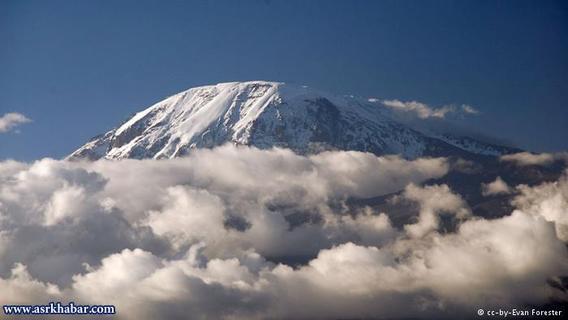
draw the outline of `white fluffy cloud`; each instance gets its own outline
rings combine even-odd
[[[460,196],[452,192],[447,185],[439,185],[427,186],[423,188],[410,184],[405,189],[401,197],[408,200],[418,202],[420,207],[420,212],[417,223],[405,225],[405,230],[411,237],[420,238],[433,231],[438,230],[439,226],[439,216],[443,213],[449,213],[454,215],[459,219],[463,219],[471,214],[470,210],[467,205]],[[398,201],[399,197],[394,200]]]
[[[164,161],[142,160],[71,162],[46,159],[27,165],[9,161],[0,165],[0,222],[4,255],[0,259],[0,274],[7,274],[15,262],[25,263],[32,274],[39,275],[42,280],[63,284],[69,282],[72,274],[82,270],[82,263],[95,264],[103,257],[124,248],[140,248],[158,254],[165,255],[200,241],[207,241],[208,254],[224,255],[241,248],[252,248],[268,257],[315,256],[319,250],[339,242],[360,238],[357,230],[363,222],[375,223],[378,218],[361,216],[350,220],[334,213],[341,211],[341,203],[349,197],[374,197],[397,191],[409,183],[415,183],[444,175],[448,170],[447,160],[441,158],[410,161],[395,157],[380,158],[360,152],[329,152],[310,157],[298,156],[290,151],[277,149],[265,151],[255,149],[226,146],[213,150],[200,150],[187,158]],[[366,240],[385,238],[379,234],[366,236]],[[305,224],[303,220],[320,222]]]
[[[203,245],[197,243],[182,257],[175,259],[162,259],[146,251],[126,249],[103,259],[100,267],[74,277],[72,286],[64,294],[89,303],[116,303],[124,318],[134,319],[160,317],[183,318],[190,314],[195,318],[215,318],[258,319],[267,317],[284,318],[331,318],[380,316],[387,317],[406,317],[419,315],[425,317],[446,317],[457,312],[466,315],[472,314],[477,306],[494,307],[514,307],[524,303],[545,303],[551,294],[566,298],[565,294],[547,286],[548,279],[564,272],[568,268],[565,244],[555,237],[553,225],[543,219],[516,210],[511,216],[491,221],[483,220],[464,221],[457,232],[443,235],[436,232],[423,239],[403,238],[383,247],[359,245],[349,242],[323,250],[305,266],[295,269],[286,265],[270,263],[254,252],[243,252],[231,258],[208,258],[202,254]]]
[[[489,183],[485,184],[485,183],[481,185],[482,190],[482,194],[485,196],[495,195],[502,194],[508,194],[512,192],[511,188],[508,185],[501,177],[497,177],[495,180]]]
[[[568,170],[564,174],[558,181],[541,184],[541,185],[530,187],[526,185],[521,185],[516,188],[520,193],[513,202],[517,208],[534,215],[542,217],[548,221],[554,222],[556,227],[556,231],[559,238],[568,242]]]
[[[538,165],[545,166],[549,165],[558,160],[568,162],[568,153],[541,153],[537,154],[526,152],[519,152],[521,153],[510,154],[501,156],[501,161],[512,162],[520,166]]]
[[[459,107],[452,105],[448,105],[437,108],[430,107],[426,104],[420,102],[414,101],[405,102],[398,100],[383,100],[382,104],[394,110],[399,112],[403,112],[415,114],[419,118],[423,119],[432,118],[445,118],[447,114],[461,112],[467,114],[476,114],[479,112],[471,106],[467,105],[462,105]]]
[[[328,152],[313,156],[300,156],[283,149],[264,150],[226,146],[211,150],[199,150],[184,159],[71,162],[46,159],[29,164],[10,161],[0,163],[0,291],[10,293],[0,297],[2,303],[41,303],[49,301],[73,301],[95,304],[116,304],[119,318],[130,319],[176,318],[214,319],[416,317],[449,317],[457,313],[468,317],[480,306],[514,306],[545,303],[553,294],[564,299],[566,294],[547,285],[547,281],[566,274],[568,255],[559,225],[564,223],[562,212],[566,205],[565,180],[533,187],[520,187],[517,209],[511,216],[490,220],[473,217],[465,200],[445,185],[419,186],[424,181],[447,174],[448,166],[446,159],[420,159],[413,161],[354,152]],[[393,201],[407,201],[418,206],[419,216],[399,229],[393,226],[388,214],[349,206],[347,199],[382,196],[403,190]],[[558,205],[558,215],[548,215]],[[448,217],[452,222],[451,227],[444,226]]]
[[[9,276],[5,278],[0,278],[0,288],[3,294],[0,297],[0,304],[24,304],[33,301],[37,303],[47,303],[61,298],[62,294],[57,286],[48,283],[44,283],[34,279],[29,273],[25,265],[18,263],[10,270]]]
[[[0,133],[4,133],[9,131],[18,126],[25,123],[31,122],[31,120],[24,115],[19,113],[11,112],[12,113],[7,113],[1,116],[0,117]]]

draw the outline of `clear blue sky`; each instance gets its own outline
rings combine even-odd
[[[19,127],[20,131],[0,134],[0,158],[31,160],[45,156],[62,157],[95,135],[113,127],[133,113],[169,95],[193,86],[228,81],[263,79],[306,84],[328,91],[392,99],[415,100],[437,106],[451,103],[472,105],[483,113],[464,122],[480,131],[511,141],[524,148],[541,151],[568,150],[568,1],[227,1],[0,1],[0,115],[12,111],[23,113],[34,121]]]

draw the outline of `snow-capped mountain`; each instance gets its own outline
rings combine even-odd
[[[136,114],[117,128],[94,138],[71,154],[68,159],[172,158],[185,155],[193,148],[212,147],[230,142],[235,144],[250,145],[260,148],[269,148],[275,146],[289,148],[299,153],[307,153],[333,149],[366,151],[378,154],[401,154],[409,159],[425,155],[434,156],[464,154],[496,155],[515,151],[506,147],[496,146],[470,138],[454,136],[450,134],[434,135],[420,131],[393,119],[386,108],[351,96],[340,96],[323,92],[304,86],[297,86],[276,82],[253,81],[227,83],[193,88],[165,99]]]

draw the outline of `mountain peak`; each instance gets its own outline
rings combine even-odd
[[[222,83],[192,88],[169,97],[139,112],[118,127],[93,139],[67,157],[73,159],[171,158],[185,155],[193,148],[213,147],[226,143],[250,145],[260,148],[282,147],[291,149],[299,153],[307,153],[333,149],[366,151],[378,154],[400,154],[409,158],[427,155],[446,155],[467,152],[491,154],[500,154],[504,149],[477,141],[466,144],[458,144],[453,136],[430,136],[392,119],[385,108],[363,99],[336,95],[313,89],[309,87],[269,81],[247,81]],[[467,150],[472,144],[476,150]]]

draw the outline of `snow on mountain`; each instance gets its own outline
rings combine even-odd
[[[431,136],[439,139],[449,144],[471,153],[483,155],[495,156],[499,156],[505,154],[511,153],[515,153],[521,151],[521,150],[509,147],[497,145],[492,144],[480,141],[473,138],[461,135],[457,135],[449,133],[443,133],[439,134],[432,134]]]
[[[297,86],[276,82],[252,81],[248,82],[234,82],[193,88],[165,99],[136,114],[117,128],[94,138],[71,154],[67,159],[77,159],[170,158],[186,155],[193,148],[213,147],[229,142],[261,148],[280,147],[289,148],[299,153],[308,153],[332,149],[365,151],[377,154],[400,154],[408,158],[426,155],[453,155],[465,152],[484,155],[497,155],[508,152],[508,148],[490,145],[468,137],[456,137],[449,134],[434,136],[425,134],[391,118],[387,109],[362,99],[349,96],[339,96],[323,92],[304,86]]]

